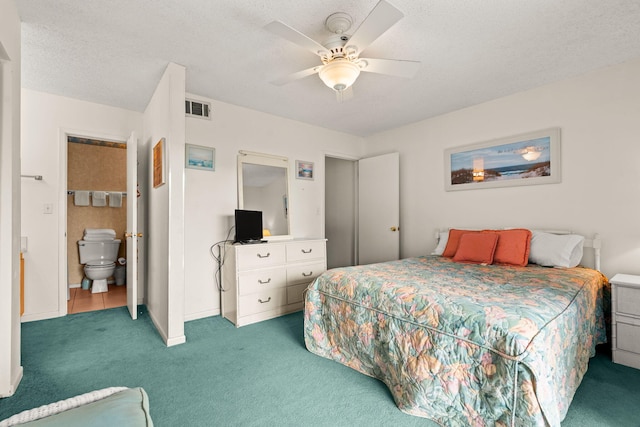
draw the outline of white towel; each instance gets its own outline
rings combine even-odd
[[[81,239],[87,242],[104,242],[108,241],[115,240],[115,239],[107,234],[92,234],[88,236],[85,236]]]
[[[74,196],[74,204],[77,206],[89,206],[89,191],[75,191]]]
[[[108,235],[86,235],[88,236],[84,236],[83,239],[85,241],[98,241],[113,240],[113,237],[112,237]]]
[[[85,235],[83,238],[84,241],[107,241],[114,240],[114,237],[108,234],[93,234],[89,235]]]
[[[122,193],[120,192],[109,192],[109,206],[112,207],[118,207],[116,208],[122,207]]]
[[[88,228],[84,230],[83,239],[85,241],[106,241],[115,239],[116,235],[115,230],[111,229],[96,229]]]
[[[101,207],[106,206],[106,192],[102,191],[93,191],[92,194],[92,205],[95,207]]]
[[[115,230],[113,229],[104,229],[106,228],[98,229],[92,228],[88,228],[84,230],[84,235],[99,234],[106,234],[110,235],[115,238],[116,234]]]

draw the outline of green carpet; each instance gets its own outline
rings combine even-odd
[[[0,420],[23,410],[97,389],[113,386],[143,387],[149,395],[151,415],[156,426],[294,426],[364,426],[379,425],[410,426],[437,426],[428,420],[407,415],[398,410],[384,384],[341,365],[311,354],[305,349],[302,334],[302,312],[237,329],[220,316],[185,323],[187,344],[166,348],[156,331],[144,307],[140,307],[139,319],[133,322],[124,308],[72,315],[61,318],[22,324],[22,350],[24,377],[14,397],[0,399]],[[613,364],[607,354],[603,353],[592,359],[589,370],[575,397],[563,426],[640,426],[640,371]]]

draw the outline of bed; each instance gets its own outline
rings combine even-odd
[[[559,426],[565,415],[598,344],[606,341],[604,314],[604,295],[608,286],[607,279],[597,270],[583,267],[553,268],[528,263],[534,252],[535,233],[530,233],[523,265],[468,262],[439,254],[370,265],[333,269],[322,274],[309,286],[305,299],[304,331],[306,347],[313,353],[336,361],[382,381],[387,385],[399,409],[410,414],[431,419],[445,426]],[[578,253],[582,259],[583,238]],[[595,260],[599,269],[599,256]]]

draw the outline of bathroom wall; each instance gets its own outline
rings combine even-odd
[[[112,191],[126,192],[126,144],[101,141],[79,138],[70,138],[68,145],[68,165],[67,190]],[[113,207],[75,206],[73,195],[68,195],[67,200],[67,256],[69,284],[73,286],[80,284],[84,276],[83,267],[80,263],[77,241],[82,239],[85,228],[107,228],[116,230],[116,237],[124,242],[124,234],[126,226],[126,205],[127,197],[123,197],[122,207],[117,208]],[[118,257],[126,257],[126,245],[121,243]]]

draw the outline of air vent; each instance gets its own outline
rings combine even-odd
[[[210,119],[211,106],[209,103],[205,103],[197,101],[187,99],[185,100],[186,114],[187,116],[203,118]]]

